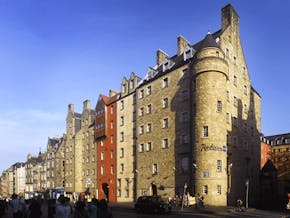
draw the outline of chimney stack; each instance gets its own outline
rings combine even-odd
[[[190,44],[183,36],[179,35],[177,39],[177,43],[178,47],[177,50],[178,48],[177,54],[179,55],[183,53],[185,48],[186,48],[187,45],[191,45]]]
[[[168,56],[166,53],[159,49],[157,51],[157,65],[160,65]]]

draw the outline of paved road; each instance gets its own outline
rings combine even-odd
[[[286,218],[290,218],[290,212],[285,212],[260,210],[252,208],[249,209],[245,212],[240,212],[236,211],[233,207],[206,207],[202,209],[197,209],[193,207],[181,209],[180,207],[173,207],[171,214],[138,214],[134,209],[134,203],[110,203],[109,206],[111,208],[112,212],[114,218],[146,218],[150,217],[167,218],[187,218],[191,217],[206,218]],[[47,204],[44,203],[42,206],[42,212],[43,214],[41,218],[47,218]],[[10,208],[6,214],[3,218],[13,218]]]

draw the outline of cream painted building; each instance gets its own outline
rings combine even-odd
[[[178,39],[177,54],[171,57],[161,50],[157,50],[157,65],[149,69],[146,76],[140,84],[137,90],[137,147],[137,195],[154,194],[156,188],[158,196],[172,196],[188,191],[192,195],[203,194],[206,204],[213,205],[234,205],[237,198],[242,198],[246,203],[246,190],[244,185],[248,185],[249,205],[257,204],[259,177],[260,147],[259,141],[260,131],[260,96],[252,87],[239,36],[239,18],[232,5],[227,5],[222,10],[222,28],[213,34],[208,33],[202,40],[192,45],[180,35]]]
[[[140,80],[133,72],[128,79],[124,78],[121,85],[121,92],[120,97],[117,102],[117,125],[116,129],[117,133],[117,152],[116,156],[117,166],[117,202],[133,202],[136,198],[136,171],[136,162],[135,158],[136,150],[136,96],[135,90]]]

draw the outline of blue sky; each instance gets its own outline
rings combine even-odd
[[[1,78],[0,95],[1,100],[0,115],[0,172],[18,161],[25,161],[28,153],[37,154],[40,149],[45,151],[48,137],[65,133],[65,122],[68,103],[74,103],[76,112],[81,112],[83,100],[91,99],[91,106],[94,107],[100,93],[107,94],[109,89],[120,90],[120,84],[124,76],[128,77],[132,71],[143,78],[149,66],[155,66],[156,50],[160,48],[170,55],[176,54],[178,35],[182,35],[193,44],[205,36],[208,30],[214,32],[221,28],[221,8],[231,2],[240,16],[240,34],[252,84],[262,97],[262,132],[266,135],[290,132],[289,100],[290,58],[290,16],[288,12],[290,2],[278,0],[251,1],[195,0],[132,1],[62,0],[41,1],[37,0],[0,0],[0,74]]]

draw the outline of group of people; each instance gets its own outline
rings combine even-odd
[[[79,218],[111,218],[113,217],[111,212],[105,199],[98,201],[98,199],[94,198],[89,202],[84,198],[80,197],[73,207],[68,200],[70,199],[61,195],[58,200],[55,207],[55,218],[72,218],[70,217]]]
[[[12,195],[12,200],[11,200],[9,205],[12,211],[13,217],[14,218],[37,218],[41,217],[42,212],[41,211],[41,204],[40,199],[32,198],[34,199],[25,200],[25,201],[17,195],[15,194]],[[7,207],[3,209],[5,209],[9,206],[5,206]],[[5,212],[5,210],[4,211],[3,216]]]

